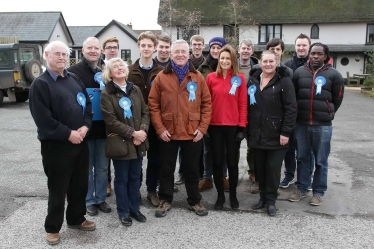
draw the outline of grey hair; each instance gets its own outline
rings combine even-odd
[[[126,80],[129,73],[128,67],[127,63],[120,58],[113,58],[106,62],[106,63],[103,70],[102,75],[103,80],[104,78],[105,83],[112,81],[112,77],[110,75],[110,70],[115,62],[119,62],[124,65],[126,77]]]
[[[181,39],[174,41],[171,46],[171,52],[173,52],[173,49],[175,45],[180,44],[185,44],[187,47],[187,53],[189,50],[189,44],[184,40]]]
[[[254,49],[253,42],[249,39],[245,39],[241,40],[241,41],[239,45],[239,49],[243,43],[247,46],[252,48],[253,51]]]
[[[46,60],[47,60],[46,52],[47,53],[49,53],[52,49],[54,47],[57,45],[63,46],[65,48],[67,56],[68,55],[70,55],[72,49],[67,46],[64,42],[60,41],[53,41],[47,45],[44,51],[43,55],[43,59]]]

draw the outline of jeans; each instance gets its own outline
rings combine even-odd
[[[47,177],[48,191],[48,210],[44,225],[46,233],[58,233],[63,225],[65,206],[65,197],[67,198],[66,219],[68,225],[77,225],[82,224],[85,220],[86,209],[85,198],[87,192],[88,180],[88,173],[89,153],[86,140],[79,144],[73,144],[67,141],[42,140],[41,143],[41,152],[44,171]]]
[[[213,172],[213,159],[212,152],[211,141],[209,136],[205,135],[203,138],[203,160],[204,170],[203,179],[212,180]],[[224,163],[223,168],[223,178],[226,178],[227,176],[227,165],[228,164]]]
[[[287,151],[284,159],[285,163],[285,170],[284,172],[286,179],[291,180],[295,178],[296,164],[296,143],[294,139],[294,132],[291,132],[289,139],[289,147]],[[314,155],[312,151],[311,152],[310,151],[311,155],[310,161],[311,169],[310,178],[314,177],[313,176],[314,166],[315,159],[314,161]]]
[[[311,150],[315,157],[315,168],[312,187],[314,194],[322,196],[327,189],[328,161],[328,157],[330,153],[332,133],[332,126],[314,126],[297,124],[294,131],[296,143],[297,157],[297,180],[296,184],[300,191],[304,193],[308,191],[308,187],[310,184],[310,172],[312,167],[311,162]]]
[[[181,163],[184,170],[185,184],[187,195],[187,201],[190,206],[193,206],[201,202],[201,196],[198,190],[199,180],[199,159],[202,149],[202,141],[194,142],[191,140],[173,140],[166,142],[160,140],[160,160],[161,164],[160,173],[160,181],[159,196],[160,200],[165,200],[171,204],[173,199],[174,178],[174,174],[179,147],[181,147],[181,154],[183,158]]]
[[[106,190],[108,182],[108,169],[109,159],[105,156],[106,143],[106,139],[87,139],[89,150],[89,168],[88,189],[86,197],[86,205],[99,204],[105,201],[106,197]]]
[[[140,180],[142,169],[142,163],[143,157],[137,157],[139,158],[128,160],[113,160],[113,165],[115,170],[114,187],[116,198],[117,212],[119,217],[128,216],[130,212],[135,212],[139,211],[140,207],[140,200],[139,196]]]

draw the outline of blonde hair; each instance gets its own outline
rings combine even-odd
[[[238,76],[239,74],[238,60],[237,57],[236,52],[232,47],[231,45],[225,45],[220,51],[219,53],[217,69],[216,70],[216,75],[217,77],[220,72],[221,74],[221,67],[219,62],[219,58],[220,56],[223,52],[227,52],[230,54],[232,73],[233,76]]]
[[[126,62],[125,62],[120,58],[112,58],[106,63],[104,69],[103,67],[102,78],[104,79],[105,83],[106,84],[111,81],[112,81],[112,78],[110,74],[110,71],[114,63],[119,62],[123,65],[125,69],[126,79],[127,79],[129,72],[128,67]]]

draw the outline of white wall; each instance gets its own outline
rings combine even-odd
[[[319,39],[312,39],[312,43],[316,42],[320,42],[326,44],[343,44],[347,45],[352,44],[365,44],[366,39],[366,35],[367,23],[338,23],[336,24],[318,24],[319,28]],[[311,32],[311,28],[313,24],[283,24],[282,27],[282,38],[286,44],[294,44],[295,39],[301,32],[309,36],[310,36]]]
[[[258,26],[239,26],[239,40],[248,39],[250,39],[254,44],[258,44]]]
[[[56,40],[61,41],[68,45],[70,48],[72,45],[72,44],[66,32],[65,32],[61,23],[61,21],[59,21],[56,25],[49,40],[49,42],[56,41]]]
[[[101,44],[102,44],[104,40],[108,37],[116,37],[119,41],[119,58],[122,49],[130,49],[131,51],[131,59],[133,63],[140,57],[140,54],[137,47],[137,42],[128,36],[125,32],[120,29],[115,25],[111,25],[108,29],[101,34],[98,38]]]
[[[364,59],[363,55],[360,55],[360,61],[358,62],[355,61],[355,57],[358,55],[354,53],[349,54],[345,53],[339,53],[336,60],[336,69],[342,74],[343,78],[346,78],[347,76],[346,72],[349,72],[351,78],[353,75],[354,74],[361,74],[363,73],[364,63]],[[345,57],[348,58],[349,62],[348,65],[344,66],[341,63],[341,59]]]

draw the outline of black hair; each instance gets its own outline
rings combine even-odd
[[[318,42],[314,43],[310,46],[308,53],[309,51],[309,55],[311,51],[314,46],[318,46],[323,47],[324,52],[327,56],[327,57],[324,61],[325,65],[328,61],[329,63],[330,58],[329,51],[329,47],[326,45],[322,43]]]
[[[283,52],[285,48],[284,41],[283,43],[282,39],[278,38],[274,38],[270,40],[266,45],[266,50],[268,50],[272,47],[277,47],[275,46],[281,45],[282,52]]]

